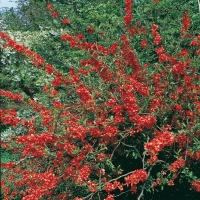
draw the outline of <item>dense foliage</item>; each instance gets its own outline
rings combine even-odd
[[[171,197],[176,198],[176,190],[178,190],[180,200],[182,194],[189,198],[198,199],[200,190],[200,117],[200,70],[199,66],[200,44],[200,28],[198,7],[194,1],[173,1],[169,0],[161,1],[138,1],[134,3],[130,0],[120,1],[72,1],[51,2],[41,1],[20,1],[19,14],[7,13],[4,18],[8,29],[0,32],[1,44],[1,83],[2,87],[0,91],[2,106],[0,111],[3,139],[1,144],[3,151],[15,154],[14,160],[2,162],[2,199],[75,199],[103,199],[107,200],[118,199],[163,199]],[[13,26],[11,19],[20,22]],[[162,193],[163,187],[166,192]],[[16,32],[21,30],[25,32]]]

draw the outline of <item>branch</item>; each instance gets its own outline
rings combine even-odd
[[[142,187],[142,190],[139,196],[138,196],[137,200],[140,200],[144,195],[144,191],[146,184],[147,181],[145,181]],[[150,175],[150,173],[152,169],[152,167],[151,167],[148,172],[147,176],[147,180]]]
[[[36,157],[34,156],[30,156],[26,157],[22,159],[21,159],[18,161],[17,161],[15,166],[19,164],[25,160],[28,159]]]
[[[138,150],[135,146],[125,144],[124,142],[121,142],[123,145],[128,147],[133,148],[138,152],[140,158],[142,159],[142,158]]]
[[[15,167],[22,162],[27,159],[34,158],[36,156],[29,156],[27,157],[26,157],[22,159],[21,159],[18,161],[17,161],[13,167],[14,168]],[[3,174],[7,172],[9,169],[7,169],[1,173],[3,173]]]
[[[136,170],[129,172],[116,178],[109,180],[108,183],[119,179],[128,175],[134,172]]]

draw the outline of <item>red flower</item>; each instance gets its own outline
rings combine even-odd
[[[116,53],[118,45],[119,44],[115,43],[114,44],[113,43],[109,49],[109,53],[111,53],[113,55]]]
[[[50,12],[54,18],[58,18],[58,11],[56,10],[50,10]]]
[[[95,192],[97,191],[97,184],[91,181],[89,181],[87,182],[88,188],[89,191],[94,193]]]
[[[53,8],[53,5],[49,3],[50,4],[47,4],[46,8],[49,9]]]
[[[22,96],[19,94],[15,94],[10,91],[5,91],[1,89],[0,90],[0,96],[3,96],[9,98],[13,100],[20,101],[22,101]]]
[[[152,33],[153,37],[155,33],[158,29],[158,25],[154,24],[153,24],[151,28]]]
[[[154,39],[154,45],[156,45],[160,44],[160,43],[162,39],[159,33],[157,31],[154,36],[155,36]]]
[[[84,85],[80,85],[77,89],[76,87],[76,92],[80,97],[82,101],[86,103],[91,100],[92,100],[91,94],[90,94],[89,90],[84,87]]]
[[[174,172],[178,172],[179,169],[182,169],[185,165],[185,160],[183,158],[179,158],[179,159],[172,163],[169,168],[170,171],[176,173]]]
[[[54,70],[52,65],[50,64],[46,64],[46,69],[45,70],[47,74],[52,74]]]
[[[159,3],[159,0],[154,0],[154,3],[157,4]]]
[[[91,34],[94,32],[94,28],[91,26],[90,25],[87,29],[87,31]]]
[[[124,18],[124,22],[126,26],[129,26],[131,24],[132,18],[132,13],[127,13]]]
[[[13,168],[16,164],[15,162],[10,162],[6,163],[1,163],[1,167],[4,168],[9,169]]]
[[[189,56],[188,55],[188,51],[189,50],[185,49],[181,51],[179,55],[181,57]]]
[[[147,172],[145,170],[141,169],[140,170],[136,170],[130,175],[126,177],[125,176],[125,181],[127,186],[131,186],[131,189],[130,189],[132,193],[135,193],[137,188],[137,186],[136,186],[140,181],[143,182],[147,179]]]
[[[57,109],[63,108],[63,106],[59,101],[55,101],[54,103],[54,107]]]
[[[149,163],[153,163],[157,160],[157,156],[156,156],[159,152],[163,150],[165,146],[171,146],[174,142],[175,139],[173,133],[167,131],[165,132],[158,132],[156,137],[152,140],[144,145],[144,148],[149,152],[147,153],[151,156],[149,160],[148,161]]]
[[[182,24],[183,26],[181,30],[181,33],[186,32],[189,28],[191,21],[191,20],[188,16],[188,12],[185,12],[182,18]]]
[[[143,40],[140,42],[140,46],[143,48],[147,48],[148,46],[148,42],[145,40]]]
[[[196,181],[195,180],[191,181],[190,185],[191,183],[192,188],[198,192],[200,192],[200,181]]]
[[[114,200],[114,195],[109,194],[104,200]]]
[[[66,18],[65,17],[62,21],[62,24],[65,25],[65,24],[69,25],[70,23],[70,21]]]

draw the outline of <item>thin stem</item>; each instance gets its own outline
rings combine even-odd
[[[129,172],[116,178],[112,179],[109,181],[108,182],[108,183],[119,179],[128,175],[134,172],[136,170]]]
[[[122,192],[120,194],[115,196],[116,197],[120,196],[125,193],[129,192],[130,190]]]
[[[186,149],[185,158],[185,162],[187,158],[188,146],[189,135],[187,134],[188,135],[187,140]],[[188,118],[187,121],[187,127],[189,125],[188,122]]]
[[[14,168],[15,167],[22,162],[27,159],[30,159],[36,157],[34,156],[30,156],[26,157],[22,159],[21,159],[15,163],[16,164],[12,167]],[[8,171],[8,169],[4,171],[2,172],[4,173]]]
[[[140,200],[144,195],[144,191],[146,184],[147,181],[145,181],[142,187],[142,190],[139,196],[138,196],[137,200]],[[152,167],[151,167],[148,172],[147,176],[147,180],[150,175],[150,173],[152,169]]]
[[[128,145],[123,142],[121,142],[123,145],[128,147],[133,148],[138,152],[140,158],[142,159],[142,158],[139,152],[135,146]]]

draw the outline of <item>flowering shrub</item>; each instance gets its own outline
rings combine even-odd
[[[0,37],[3,42],[3,48],[9,48],[29,59],[34,67],[52,77],[51,82],[44,85],[42,97],[46,99],[25,99],[20,95],[7,90],[1,89],[0,94],[3,98],[7,98],[22,104],[26,104],[32,111],[34,115],[26,119],[19,117],[17,111],[13,109],[1,109],[0,114],[2,124],[9,125],[15,128],[22,126],[24,131],[19,135],[11,135],[9,143],[1,142],[2,148],[8,149],[20,155],[19,160],[2,164],[3,172],[2,189],[4,199],[67,199],[81,200],[86,199],[99,199],[112,200],[125,193],[135,194],[140,200],[147,191],[151,191],[158,185],[168,185],[173,186],[175,181],[185,179],[190,182],[191,188],[199,193],[199,172],[193,168],[199,165],[200,154],[199,143],[199,135],[200,121],[199,117],[200,105],[199,94],[200,90],[198,64],[200,41],[200,34],[192,36],[189,31],[191,21],[188,12],[183,14],[180,30],[180,38],[191,40],[187,49],[182,49],[174,54],[167,53],[167,49],[164,45],[162,35],[157,24],[153,23],[147,27],[140,27],[142,23],[134,24],[132,11],[133,7],[133,0],[125,0],[124,33],[108,47],[97,42],[93,43],[85,40],[85,36],[81,33],[73,35],[69,32],[60,35],[61,44],[68,43],[71,49],[78,49],[87,53],[88,57],[80,61],[79,67],[71,66],[67,75],[50,63],[38,53],[12,39],[7,33],[0,31]],[[144,51],[151,47],[157,62],[143,63],[134,46],[134,37],[139,38],[139,50]],[[65,26],[72,24],[71,19],[66,18],[62,19],[57,9],[51,3],[45,6],[54,19],[61,20],[60,25]],[[71,94],[76,95],[73,102],[66,102],[63,98],[63,89],[66,97]],[[95,27],[89,26],[87,30],[90,35],[95,33]],[[159,5],[159,1],[154,1],[153,6]]]

